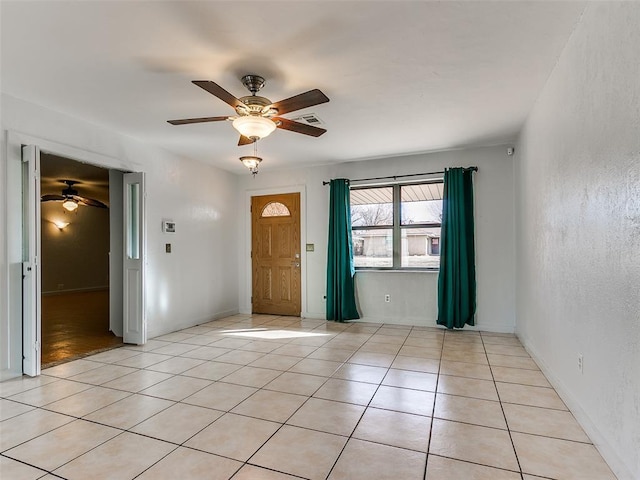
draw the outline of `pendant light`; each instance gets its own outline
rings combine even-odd
[[[258,167],[262,160],[262,158],[257,156],[257,140],[254,140],[253,144],[254,146],[254,154],[249,156],[243,156],[238,159],[243,163],[243,165],[248,168],[254,177],[258,172]]]

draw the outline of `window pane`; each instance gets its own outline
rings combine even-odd
[[[441,223],[442,215],[442,204],[443,182],[426,184],[401,186],[401,224],[406,225],[426,223]]]
[[[352,233],[355,267],[393,267],[393,229],[374,229],[372,230],[353,230]]]
[[[140,243],[139,220],[138,216],[139,208],[139,184],[129,184],[129,225],[127,229],[127,256],[131,259],[140,259]]]
[[[406,267],[429,268],[439,268],[440,258],[440,243],[441,227],[432,227],[430,228],[403,228],[401,231],[401,266]]]
[[[381,188],[352,189],[350,192],[351,214],[352,226],[393,226],[393,187],[383,187]]]

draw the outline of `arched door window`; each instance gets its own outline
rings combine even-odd
[[[291,215],[290,211],[287,206],[279,202],[270,202],[262,209],[261,217],[276,217],[289,216]]]

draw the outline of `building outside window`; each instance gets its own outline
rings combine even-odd
[[[352,187],[350,191],[354,261],[356,269],[439,269],[439,263],[443,184],[443,180],[431,180],[419,183],[390,185],[370,187]]]

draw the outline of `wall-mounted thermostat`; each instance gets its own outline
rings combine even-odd
[[[165,233],[175,233],[176,231],[176,226],[175,222],[171,221],[163,221],[162,226],[162,231]]]

